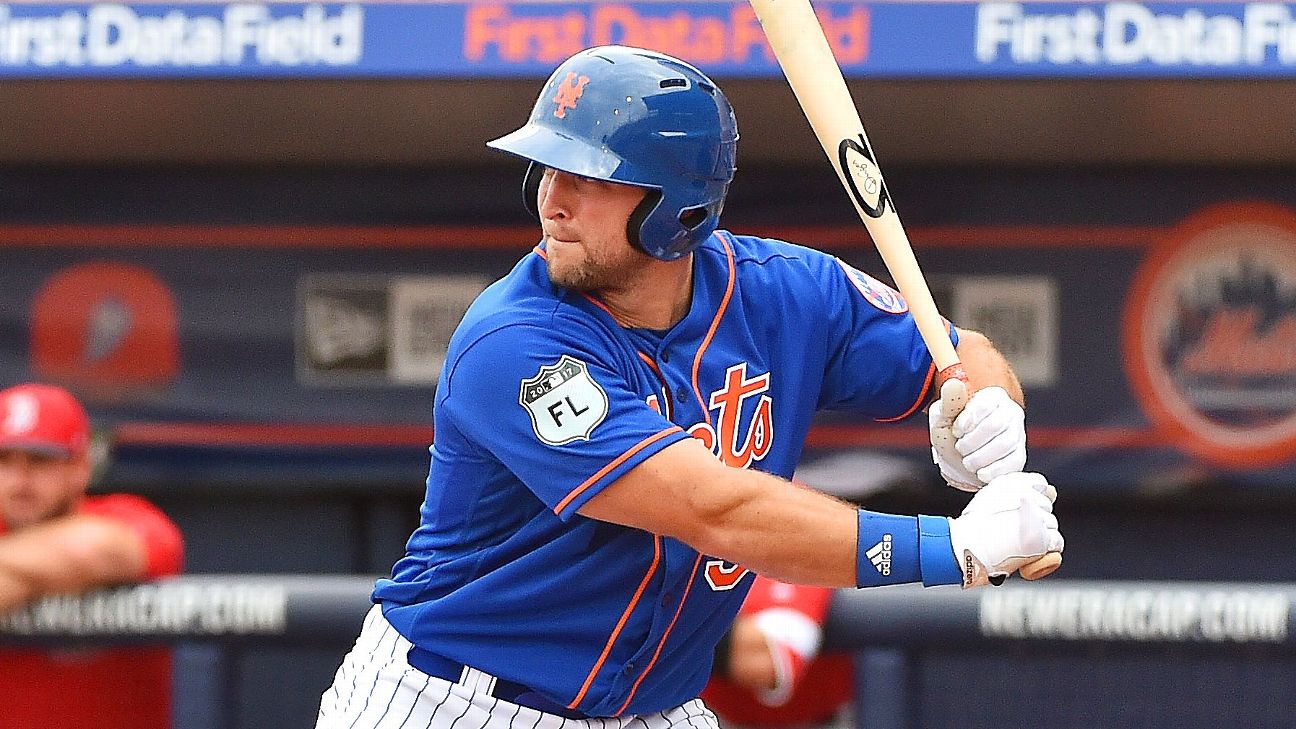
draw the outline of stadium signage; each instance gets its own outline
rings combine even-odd
[[[172,580],[75,595],[57,595],[41,599],[0,617],[0,634],[20,636],[60,635],[65,636],[112,636],[193,634],[213,636],[274,635],[283,633],[287,622],[287,588],[277,584],[248,584],[232,581],[214,582],[206,584]]]
[[[1234,591],[1200,588],[1125,589],[1096,587],[1092,588],[1062,588],[1046,590],[1007,589],[984,592],[979,605],[979,627],[985,637],[1024,639],[1050,639],[1074,641],[1152,641],[1226,643],[1283,643],[1287,641],[1291,608],[1289,594],[1280,590]]]
[[[135,7],[110,2],[87,6],[67,7],[56,13],[18,14],[12,6],[0,5],[0,65],[42,67],[115,67],[129,64],[140,67],[190,67],[237,66],[250,63],[266,66],[342,66],[358,64],[363,56],[364,12],[359,4],[344,5],[332,12],[318,4],[295,6],[285,13],[262,4],[237,4],[209,6]]]
[[[703,66],[712,76],[782,78],[761,28],[746,0],[543,0],[445,0],[323,3],[269,2],[243,3],[171,2],[104,3],[14,2],[0,5],[0,77],[89,77],[544,78],[561,59],[586,46],[615,43],[654,48]],[[1257,2],[1023,2],[951,0],[898,0],[882,2],[816,1],[815,10],[844,73],[851,78],[1102,78],[1289,77],[1296,73],[1296,4]]]
[[[1015,63],[1078,64],[1091,66],[1148,63],[1159,66],[1258,66],[1274,62],[1286,66],[1296,65],[1296,23],[1288,6],[1272,3],[1251,3],[1230,7],[1227,12],[1209,13],[1199,7],[1189,6],[1153,9],[1143,4],[1122,2],[1075,6],[1060,12],[1048,6],[1036,11],[1016,3],[983,3],[977,8],[975,52],[978,62],[989,63],[1005,59]]]

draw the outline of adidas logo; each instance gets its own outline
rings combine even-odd
[[[889,576],[891,571],[892,543],[892,535],[888,533],[883,536],[881,540],[867,551],[866,554],[877,571],[884,576]]]

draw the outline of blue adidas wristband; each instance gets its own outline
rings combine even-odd
[[[858,587],[869,587],[918,581],[921,577],[919,551],[919,526],[916,517],[886,514],[864,510],[858,510],[857,575],[856,583]]]
[[[919,544],[922,579],[925,586],[949,584],[963,584],[963,576],[952,546],[948,518],[942,517],[919,515],[917,519],[919,527]]]
[[[858,510],[857,570],[856,585],[861,588],[921,581],[928,586],[946,584],[962,584],[962,574],[954,556],[947,518],[926,516],[903,516]]]

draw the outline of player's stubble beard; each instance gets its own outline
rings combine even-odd
[[[583,240],[575,244],[567,243],[562,251],[550,256],[548,268],[550,282],[557,286],[585,293],[622,290],[628,287],[651,258],[629,244],[628,240],[618,241],[607,241],[600,245],[590,245]],[[580,251],[579,260],[571,260],[577,256],[569,255]]]
[[[8,511],[0,514],[0,518],[4,523],[6,530],[14,531],[33,526],[74,513],[76,506],[80,499],[80,495],[69,494],[60,496],[56,501],[33,513],[15,513]]]
[[[28,466],[34,472],[25,477],[16,473],[14,464],[6,463],[0,478],[0,520],[10,532],[39,524],[74,513],[85,493],[90,478],[88,461],[75,459]]]

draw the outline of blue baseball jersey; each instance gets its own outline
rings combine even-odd
[[[724,463],[791,477],[817,409],[846,409],[884,420],[904,418],[926,402],[934,375],[933,364],[900,294],[832,256],[793,244],[717,231],[695,252],[693,301],[686,317],[666,332],[623,327],[597,298],[552,285],[541,246],[475,300],[451,340],[434,401],[435,438],[420,523],[390,579],[379,581],[373,594],[390,623],[416,647],[524,685],[562,705],[595,717],[657,712],[694,699],[708,680],[714,647],[731,623],[753,578],[744,568],[698,552],[675,539],[584,517],[581,506],[653,454],[684,438],[697,437]]]

